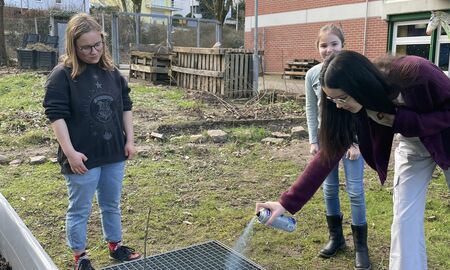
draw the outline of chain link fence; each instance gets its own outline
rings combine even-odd
[[[113,13],[99,12],[94,10],[90,13],[102,26],[107,36],[107,42],[110,50],[114,56],[113,48],[116,51],[120,63],[128,64],[130,58],[129,49],[131,43],[152,44],[158,44],[164,46],[168,46],[167,41],[171,42],[170,46],[193,47],[203,47],[210,48],[215,44],[221,34],[216,31],[222,31],[221,46],[225,48],[241,48],[244,44],[244,34],[242,30],[236,31],[235,26],[224,25],[221,29],[217,27],[217,21],[211,20],[201,20],[175,16],[170,18],[170,23],[168,16],[159,16],[151,14],[141,14],[138,16],[132,13],[116,13],[118,18],[117,27],[117,41],[118,45],[115,49],[113,45],[113,36],[114,18]],[[11,8],[5,8],[4,12],[5,34],[7,53],[9,58],[13,59],[17,59],[17,48],[21,48],[24,36],[28,33],[33,33],[38,34],[43,37],[51,34],[51,23],[49,11],[43,10],[23,10]],[[139,24],[135,19],[139,17]]]

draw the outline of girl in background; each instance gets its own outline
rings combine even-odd
[[[363,178],[364,168],[364,162],[359,150],[358,144],[354,143],[348,149],[342,158],[346,182],[346,190],[350,200],[352,221],[351,225],[355,250],[355,265],[356,269],[370,269],[371,265],[369,259],[367,241],[367,229],[365,199]],[[329,233],[329,242],[320,250],[319,255],[322,257],[327,258],[335,256],[338,250],[345,248],[346,246],[342,225],[343,217],[341,210],[339,196],[339,164],[337,164],[326,178],[322,186],[323,190],[326,210],[326,217]],[[320,118],[320,107],[322,92],[321,85],[319,80],[322,64],[318,64],[310,69],[306,74],[305,79],[306,111],[310,148],[310,153],[315,156],[319,150],[319,142],[318,137]],[[324,61],[331,53],[341,51],[345,42],[345,38],[342,29],[333,24],[329,24],[320,28],[316,44],[320,55]]]

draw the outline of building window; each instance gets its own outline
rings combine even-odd
[[[417,21],[399,22],[394,24],[393,35],[394,39],[393,40],[392,53],[395,55],[414,55],[429,59],[430,49],[431,37],[426,35],[425,33],[428,21],[426,20],[421,20]]]
[[[164,0],[152,0],[152,5],[161,6],[167,6],[166,3],[166,1]]]
[[[195,14],[199,14],[200,13],[199,10],[199,6],[192,6],[192,13]]]
[[[61,4],[62,2],[62,0],[56,0],[56,4]]]
[[[407,21],[394,23],[393,28],[392,53],[394,55],[414,55],[429,59],[431,49],[435,50],[435,59],[430,59],[446,73],[449,71],[449,63],[450,41],[444,29],[439,25],[436,31],[437,38],[433,48],[431,46],[431,37],[426,35],[425,31],[429,20],[419,20],[415,21]]]

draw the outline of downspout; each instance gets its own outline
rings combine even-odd
[[[367,37],[368,19],[368,0],[366,0],[366,6],[365,15],[364,28],[363,43],[362,54],[365,55],[366,49]]]

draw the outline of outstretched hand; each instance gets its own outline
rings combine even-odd
[[[268,201],[270,202],[260,203],[256,203],[255,214],[257,214],[262,208],[270,209],[271,213],[271,215],[269,219],[265,224],[270,226],[275,219],[275,218],[283,214],[286,210],[279,202],[274,202]]]

